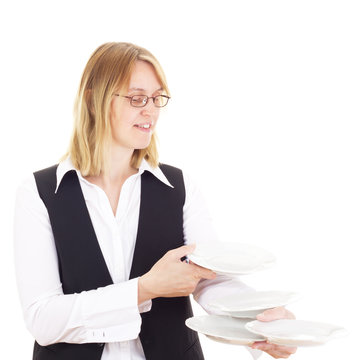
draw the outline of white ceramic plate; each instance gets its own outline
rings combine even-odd
[[[299,320],[282,319],[284,320],[277,320],[269,322],[253,321],[246,324],[245,328],[254,333],[267,338],[271,343],[288,346],[310,346],[323,344],[332,339],[346,335],[347,331],[342,327],[325,323]]]
[[[211,309],[218,310],[225,312],[232,316],[239,317],[243,317],[243,315],[250,315],[255,316],[259,313],[268,309],[289,304],[295,301],[299,298],[299,294],[294,292],[278,291],[251,291],[247,292],[241,292],[218,298],[209,303],[208,305]]]
[[[241,319],[237,319],[225,316],[209,315],[202,316],[198,316],[187,319],[185,323],[190,329],[206,335],[214,340],[223,342],[241,345],[250,345],[257,341],[263,341],[266,339],[245,329],[245,324],[249,321]]]
[[[214,341],[226,344],[239,345],[247,346],[251,346],[252,345],[254,341],[249,342],[247,339],[234,340],[230,340],[219,337],[212,336],[210,335],[206,335],[208,338]]]
[[[258,309],[260,310],[246,311],[240,311],[234,312],[228,311],[223,311],[221,312],[229,316],[237,318],[250,319],[256,319],[256,316],[261,313],[268,309]]]
[[[203,267],[210,269],[219,274],[232,275],[239,275],[253,273],[253,272],[265,269],[273,265],[276,260],[273,254],[261,248],[251,245],[232,242],[210,242],[205,244],[197,244],[194,252],[188,256],[191,261]]]

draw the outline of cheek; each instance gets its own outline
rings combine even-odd
[[[115,107],[113,107],[110,114],[110,120],[111,126],[113,130],[120,127],[127,127],[132,125],[134,121],[134,114],[130,111],[125,110],[127,109],[122,109],[120,110]]]
[[[156,124],[158,120],[160,115],[160,111],[159,110],[154,114],[153,119],[155,123]]]
[[[122,123],[126,126],[133,126],[136,122],[136,118],[137,120],[138,116],[137,112],[133,111],[131,110],[133,109],[129,109],[129,111],[123,111],[121,118]]]

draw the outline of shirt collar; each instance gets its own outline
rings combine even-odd
[[[141,174],[145,171],[149,171],[150,172],[157,178],[165,184],[169,186],[170,187],[174,188],[174,187],[168,180],[162,171],[158,166],[154,168],[144,159],[143,159],[140,165],[139,170],[139,174]]]
[[[57,168],[56,175],[57,182],[55,192],[56,193],[58,189],[65,174],[70,171],[74,170],[77,172],[79,179],[83,179],[82,175],[81,175],[80,171],[75,168],[69,155],[66,159],[59,163]],[[161,181],[168,186],[174,188],[174,187],[168,180],[164,174],[158,166],[154,168],[144,159],[143,159],[139,167],[138,175],[141,175],[144,171],[148,171],[152,173],[157,179]]]

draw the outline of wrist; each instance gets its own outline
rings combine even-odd
[[[156,297],[154,293],[151,291],[150,290],[151,287],[149,286],[148,281],[145,275],[144,275],[138,278],[138,304],[140,304],[146,301],[151,300]]]

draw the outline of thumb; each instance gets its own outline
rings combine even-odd
[[[185,245],[180,247],[173,250],[171,250],[171,254],[174,258],[179,259],[180,259],[185,256],[191,254],[195,249],[196,245],[195,244],[191,244],[189,245]]]

